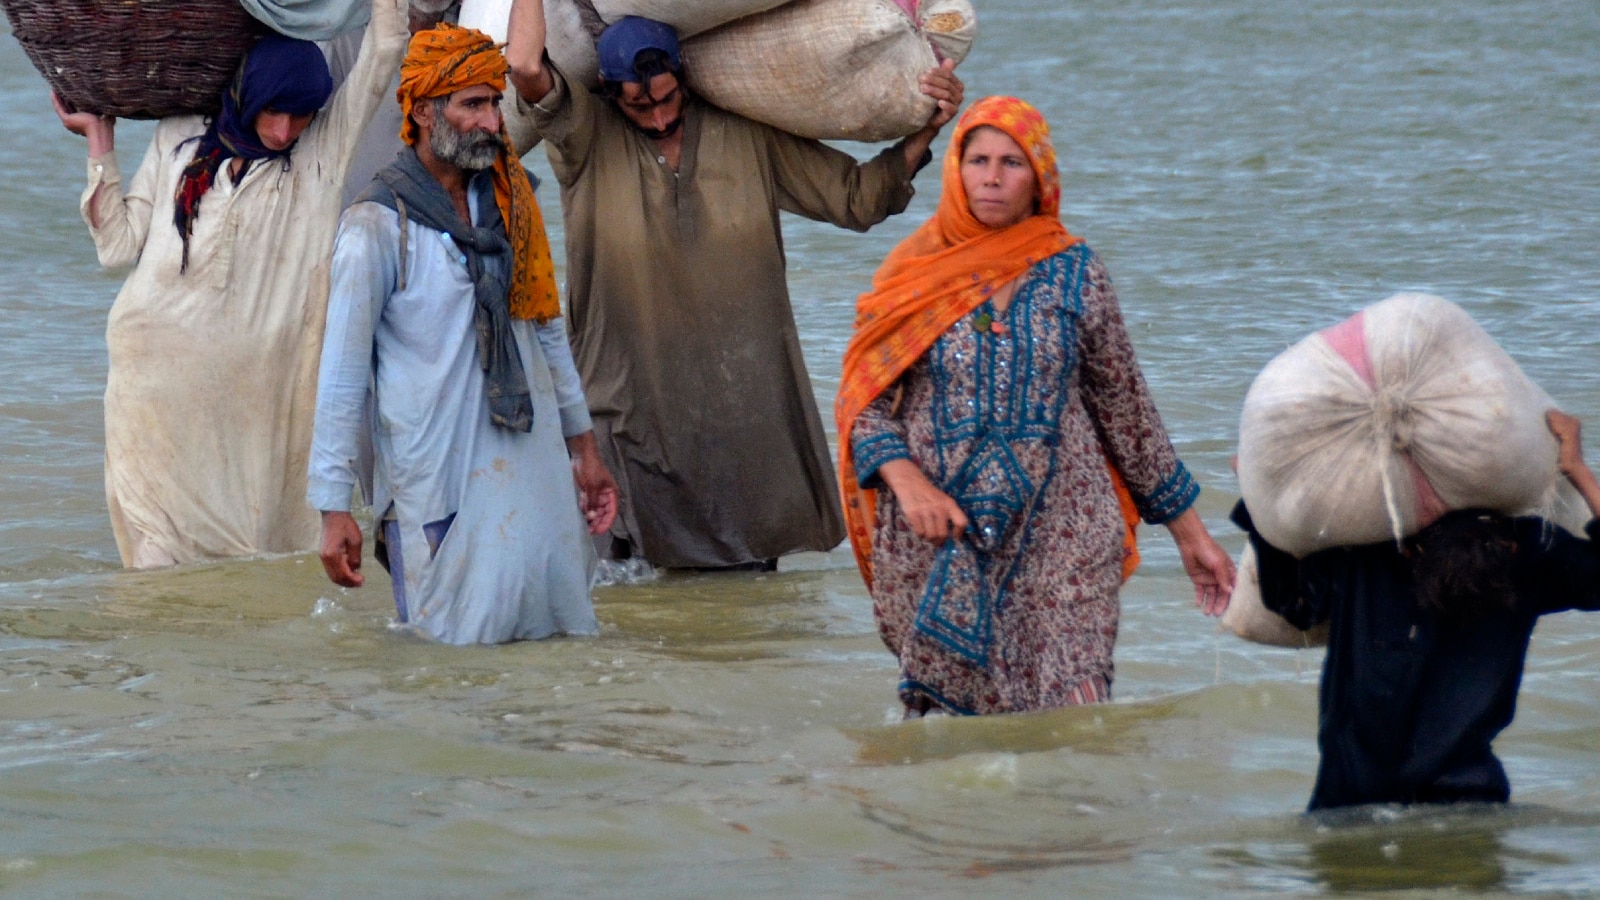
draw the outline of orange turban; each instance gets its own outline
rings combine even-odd
[[[492,169],[496,202],[502,216],[513,252],[513,270],[510,293],[510,313],[512,317],[546,322],[560,315],[557,284],[545,225],[530,181],[502,121],[500,133],[504,148]],[[403,117],[400,138],[408,145],[414,145],[419,134],[411,115],[416,101],[448,96],[460,90],[484,84],[504,92],[508,64],[495,41],[482,32],[445,23],[413,35],[403,64],[397,96]]]

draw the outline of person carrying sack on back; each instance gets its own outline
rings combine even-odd
[[[1600,519],[1600,485],[1583,458],[1579,420],[1551,409],[1546,423],[1559,442],[1558,467],[1589,507],[1588,542],[1539,517],[1511,517],[1487,510],[1449,511],[1407,539],[1318,551],[1298,560],[1268,543],[1257,530],[1242,500],[1232,517],[1247,533],[1257,555],[1263,605],[1302,630],[1326,621],[1331,625],[1320,690],[1318,740],[1321,758],[1309,810],[1377,803],[1507,802],[1511,785],[1491,743],[1511,722],[1533,628],[1541,615],[1568,610],[1600,610]]]
[[[686,84],[675,31],[661,22],[628,16],[610,25],[599,38],[601,96],[594,96],[547,61],[543,8],[537,0],[515,0],[506,54],[522,108],[531,111],[562,189],[572,341],[604,458],[618,479],[622,503],[608,549],[613,558],[642,557],[656,567],[772,569],[782,554],[833,549],[844,537],[839,491],[787,291],[780,209],[861,232],[906,208],[913,194],[911,177],[928,160],[931,141],[962,103],[962,86],[950,62],[923,75],[921,89],[938,102],[927,126],[863,164],[840,151],[719,109],[694,96]]]

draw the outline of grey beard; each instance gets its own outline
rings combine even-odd
[[[499,136],[482,131],[462,132],[441,119],[431,133],[430,148],[436,157],[463,170],[476,171],[489,168],[496,162],[504,146]]]

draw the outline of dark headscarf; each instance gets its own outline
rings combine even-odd
[[[280,158],[287,162],[292,146],[276,152],[262,145],[254,126],[257,116],[267,108],[293,115],[306,115],[318,112],[332,94],[333,84],[324,55],[314,43],[273,34],[263,37],[246,53],[228,89],[223,92],[221,112],[211,120],[190,163],[184,168],[175,197],[174,221],[184,244],[180,272],[187,268],[189,242],[201,200],[212,185],[223,162],[234,156],[245,160],[246,170],[251,161]]]

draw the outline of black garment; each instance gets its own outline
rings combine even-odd
[[[1512,721],[1530,635],[1539,615],[1573,609],[1600,610],[1600,519],[1588,523],[1589,543],[1535,516],[1515,519],[1514,579],[1517,607],[1452,621],[1418,608],[1409,560],[1390,542],[1322,551],[1297,560],[1260,538],[1242,501],[1233,511],[1233,521],[1248,532],[1257,555],[1263,604],[1301,629],[1329,620],[1330,633],[1319,698],[1319,744],[1322,759],[1309,809],[1387,802],[1411,803],[1508,800],[1510,785],[1490,743]]]

